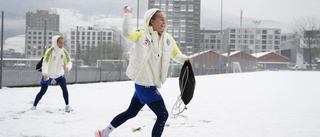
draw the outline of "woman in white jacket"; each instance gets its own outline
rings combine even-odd
[[[151,9],[146,12],[144,18],[144,30],[132,31],[131,28],[132,8],[127,8],[127,5],[124,9],[125,15],[124,14],[123,28],[122,32],[123,36],[134,42],[136,46],[131,54],[129,64],[126,72],[127,76],[135,82],[135,91],[129,107],[126,111],[116,116],[107,127],[102,130],[95,131],[95,137],[108,137],[111,132],[129,119],[135,117],[145,104],[156,114],[157,118],[152,131],[152,137],[161,137],[166,121],[168,117],[168,113],[162,97],[158,89],[166,81],[170,58],[171,56],[176,62],[183,63],[186,61],[191,61],[191,59],[181,53],[171,35],[166,32],[167,25],[166,24],[166,16],[160,9]]]
[[[41,84],[41,88],[35,99],[34,103],[31,109],[36,111],[36,107],[38,103],[46,92],[48,87],[53,79],[55,79],[56,83],[59,84],[63,92],[63,96],[65,101],[66,106],[65,111],[70,112],[68,111],[72,111],[71,106],[70,108],[69,103],[68,91],[67,89],[64,68],[65,63],[66,65],[66,74],[69,75],[69,71],[70,71],[72,67],[72,63],[68,52],[64,47],[64,40],[62,37],[58,36],[54,36],[52,39],[52,46],[48,49],[46,51],[43,59],[42,66],[42,73],[43,75],[40,84]]]

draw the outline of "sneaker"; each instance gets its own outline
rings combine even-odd
[[[94,132],[94,136],[97,137],[108,137],[110,136],[106,136],[102,134],[103,130],[101,131],[102,130],[98,130]]]
[[[32,106],[31,110],[37,110],[36,106]]]
[[[65,111],[68,112],[70,112],[74,110],[68,105],[66,105]]]
[[[98,130],[94,132],[94,136],[97,137],[101,137],[101,132],[102,131]]]

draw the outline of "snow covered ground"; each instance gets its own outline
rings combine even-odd
[[[188,106],[188,109],[179,117],[175,119],[171,115],[164,130],[163,137],[314,137],[320,135],[320,88],[319,84],[320,72],[278,71],[266,71],[264,72],[259,72],[235,74],[229,74],[206,76],[196,76],[197,85],[193,99]],[[61,88],[57,86],[50,86],[47,92],[38,105],[38,110],[34,111],[30,110],[34,99],[41,87],[5,88],[0,91],[0,137],[29,137],[33,136],[50,137],[88,137],[93,136],[93,130],[100,128],[104,128],[111,121],[113,117],[127,108],[133,94],[134,88],[133,82],[128,81],[126,82],[116,82],[68,85],[70,101],[70,105],[74,108],[74,112],[68,113],[61,110],[65,108]],[[146,105],[136,117],[128,121],[114,131],[110,137],[149,137],[156,117]],[[173,106],[179,93],[177,78],[169,78],[160,91],[170,113]]]

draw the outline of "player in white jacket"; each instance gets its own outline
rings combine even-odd
[[[67,112],[72,111],[71,107],[69,105],[69,101],[68,92],[66,84],[65,74],[64,67],[66,64],[66,74],[69,75],[69,71],[70,71],[72,67],[72,63],[68,52],[64,47],[64,40],[62,37],[58,36],[54,36],[52,39],[52,46],[48,49],[46,51],[43,59],[42,66],[42,73],[43,75],[40,84],[41,84],[41,88],[35,99],[34,103],[31,109],[36,111],[36,107],[38,103],[42,97],[46,92],[48,87],[53,79],[55,79],[56,83],[59,84],[63,92],[63,96],[65,101],[66,107],[65,111],[66,110]]]
[[[107,127],[102,130],[95,131],[95,137],[108,137],[111,132],[129,119],[135,117],[145,104],[156,114],[157,118],[152,131],[152,137],[160,137],[164,129],[166,121],[168,117],[168,113],[162,97],[158,89],[166,81],[170,59],[171,57],[175,62],[183,63],[186,61],[192,61],[186,55],[182,54],[171,35],[166,32],[167,27],[166,22],[166,16],[160,9],[150,9],[145,13],[144,20],[144,30],[131,31],[131,26],[132,8],[127,8],[127,5],[124,9],[125,14],[124,16],[122,32],[124,37],[128,38],[135,43],[135,47],[130,57],[130,61],[126,72],[127,76],[135,82],[135,91],[129,107],[126,111],[116,116]]]

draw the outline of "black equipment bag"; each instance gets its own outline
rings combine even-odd
[[[37,63],[36,68],[37,71],[42,72],[42,68],[43,56],[40,61]]]
[[[193,97],[194,91],[196,84],[195,78],[194,75],[191,64],[189,61],[186,61],[184,64],[180,73],[179,82],[180,89],[181,95],[180,95],[182,100],[186,106],[189,102],[190,102]]]

